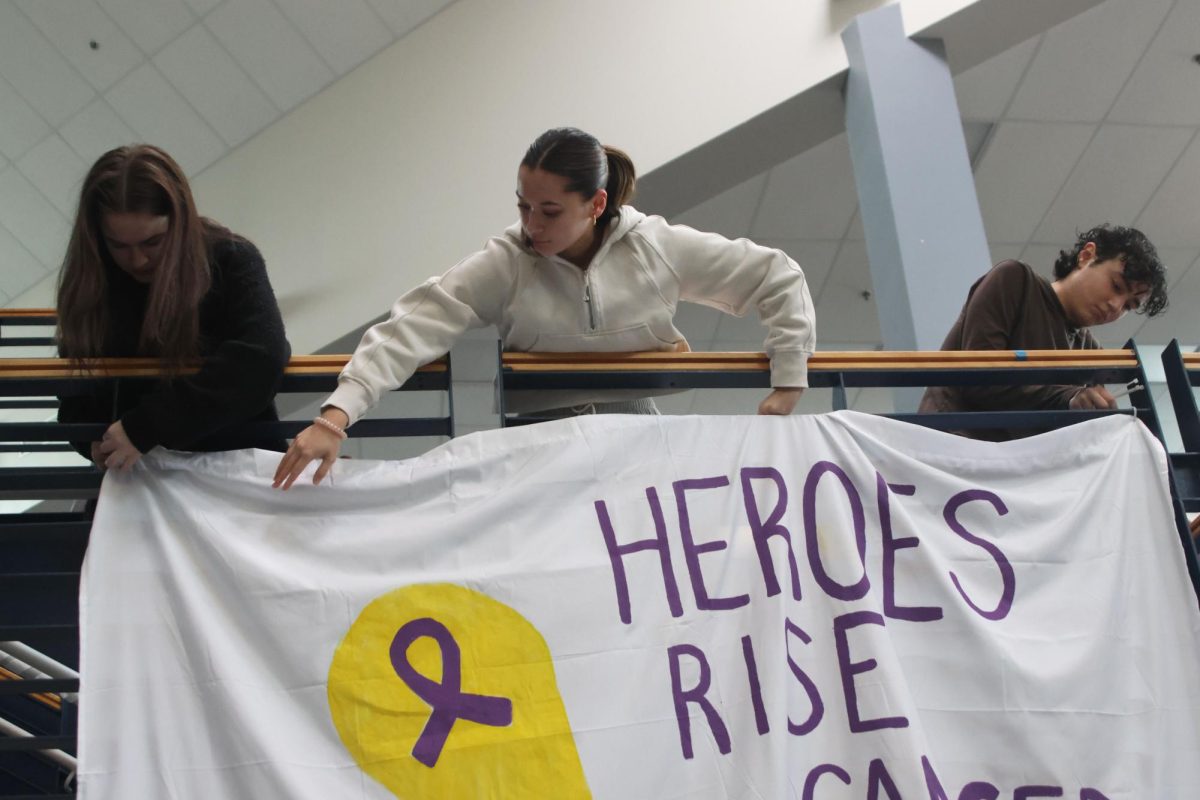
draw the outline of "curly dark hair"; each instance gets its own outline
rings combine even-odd
[[[1142,232],[1134,228],[1103,224],[1080,234],[1072,250],[1062,250],[1054,266],[1055,279],[1065,279],[1076,267],[1081,250],[1089,243],[1095,244],[1097,262],[1119,257],[1123,263],[1123,276],[1127,282],[1144,284],[1149,287],[1149,296],[1136,312],[1152,317],[1163,313],[1168,306],[1167,287],[1167,270],[1159,258],[1154,246]]]

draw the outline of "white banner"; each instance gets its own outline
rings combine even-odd
[[[150,454],[131,475],[106,477],[84,570],[79,797],[106,798],[745,798],[1190,800],[1200,793],[1200,618],[1171,515],[1164,453],[1131,417],[1113,417],[1005,445],[977,442],[861,414],[801,417],[590,417],[467,436],[409,462],[339,461],[333,486],[269,489],[278,455],[249,451],[210,455]]]

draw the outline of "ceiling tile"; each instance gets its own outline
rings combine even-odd
[[[1168,272],[1168,284],[1171,288],[1172,303],[1175,299],[1175,292],[1184,277],[1200,258],[1200,250],[1191,249],[1157,248],[1160,258],[1167,268]],[[1186,298],[1190,301],[1186,307],[1193,308],[1200,306],[1200,297],[1195,298]]]
[[[990,242],[988,243],[991,265],[994,265],[1004,260],[1011,259],[1015,259],[1020,260],[1022,253],[1026,246],[1026,242],[1016,243]]]
[[[20,0],[20,7],[66,60],[71,63],[91,86],[100,91],[106,89],[144,60],[144,55],[137,47],[116,25],[94,0]],[[94,50],[89,43],[94,41],[97,46]]]
[[[210,12],[215,8],[221,4],[225,0],[185,0],[197,17],[202,17]],[[244,0],[234,0],[239,3]]]
[[[1031,266],[1036,272],[1049,280],[1053,280],[1053,268],[1062,249],[1070,249],[1073,245],[1076,237],[1073,233],[1068,239],[1060,244],[1032,243],[1025,247],[1019,256],[1019,260]]]
[[[227,149],[224,143],[150,63],[140,66],[106,93],[106,99],[122,120],[134,130],[143,141],[157,145],[167,150],[189,175],[193,175],[223,155]]]
[[[729,238],[745,237],[749,234],[751,223],[762,196],[767,176],[763,173],[725,191],[674,217],[671,221],[677,224],[684,224],[699,230],[719,233]]]
[[[152,55],[186,30],[195,22],[195,16],[183,0],[98,0],[100,5],[138,46],[147,54]]]
[[[333,79],[333,72],[320,58],[311,46],[269,0],[240,0],[223,5],[209,16],[204,22],[230,53],[281,110],[288,110],[318,91]]]
[[[1200,166],[1200,135],[1197,135],[1152,198],[1136,223],[1159,247],[1180,248],[1200,247]]]
[[[1073,241],[1078,232],[1104,222],[1129,225],[1137,218],[1193,136],[1192,129],[1103,124],[1099,129],[1036,231],[1034,238],[1042,242]]]
[[[1192,58],[1200,49],[1200,3],[1193,2],[1177,2],[1149,49],[1118,98],[1109,116],[1109,120],[1157,124],[1200,125],[1200,69]]]
[[[767,237],[801,239],[840,239],[845,233],[857,206],[857,197],[846,135],[839,135],[773,168],[770,172],[761,207],[752,225],[753,238]]]
[[[1138,344],[1165,344],[1172,339],[1177,339],[1182,342],[1193,343],[1200,342],[1200,315],[1194,311],[1200,302],[1200,262],[1195,262],[1171,289],[1170,298],[1171,304],[1165,313],[1157,317],[1147,320],[1138,333]]]
[[[17,7],[10,3],[0,3],[0,73],[37,113],[52,125],[57,126],[84,107],[94,95],[93,90]]]
[[[17,297],[46,277],[48,271],[4,226],[0,224],[0,263],[4,264],[0,272],[0,290],[10,299]],[[61,250],[58,255],[61,260]]]
[[[845,241],[816,302],[818,342],[833,341],[862,345],[875,344],[882,340],[876,303],[873,294],[864,296],[864,292],[873,292],[865,242]]]
[[[449,4],[454,0],[368,0],[369,4],[384,21],[396,37],[402,37]]]
[[[59,133],[88,167],[104,153],[113,148],[133,143],[139,137],[117,115],[108,104],[104,98],[100,97],[60,128]]]
[[[51,129],[41,117],[20,96],[7,81],[0,77],[0,154],[11,160],[19,157],[49,133]]]
[[[278,117],[278,111],[266,96],[237,65],[203,25],[197,25],[165,47],[152,59],[160,71],[230,146],[237,146]]]
[[[1048,31],[1013,100],[1007,117],[1028,120],[1095,122],[1104,118],[1169,10],[1173,0],[1108,0]]]
[[[74,151],[57,135],[52,135],[34,147],[16,163],[17,169],[68,219],[73,219],[78,202],[80,188],[88,168]]]
[[[0,176],[0,223],[46,268],[56,268],[61,262],[69,236],[69,226],[65,217],[14,167],[10,166]]]
[[[380,49],[393,41],[393,35],[364,0],[340,0],[336,4],[322,0],[276,0],[281,10],[310,41],[324,60],[340,75],[344,74]]]
[[[955,91],[962,119],[990,121],[1000,119],[1017,89],[1021,77],[1037,49],[1041,37],[1035,37],[1004,52],[954,77]]]
[[[1094,130],[1092,125],[1016,122],[1001,122],[997,128],[976,169],[976,187],[988,240],[1017,242],[1029,239],[1089,142]]]

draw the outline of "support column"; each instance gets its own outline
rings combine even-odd
[[[938,349],[957,316],[971,284],[990,267],[990,258],[951,75],[940,40],[912,41],[905,35],[899,3],[858,15],[842,34],[850,65],[846,91],[846,125],[884,347],[890,350]],[[895,393],[896,411],[915,411],[921,390],[901,389]]]

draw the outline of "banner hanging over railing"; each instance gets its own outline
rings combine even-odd
[[[638,798],[971,799],[1060,797],[1099,800],[1195,797],[1200,778],[1200,621],[1172,519],[1164,453],[1135,419],[1116,416],[1013,443],[976,442],[859,413],[804,417],[589,417],[467,436],[411,461],[337,463],[332,486],[270,489],[278,455],[252,451],[188,456],[156,451],[127,476],[106,477],[85,566],[82,596],[80,798]]]

